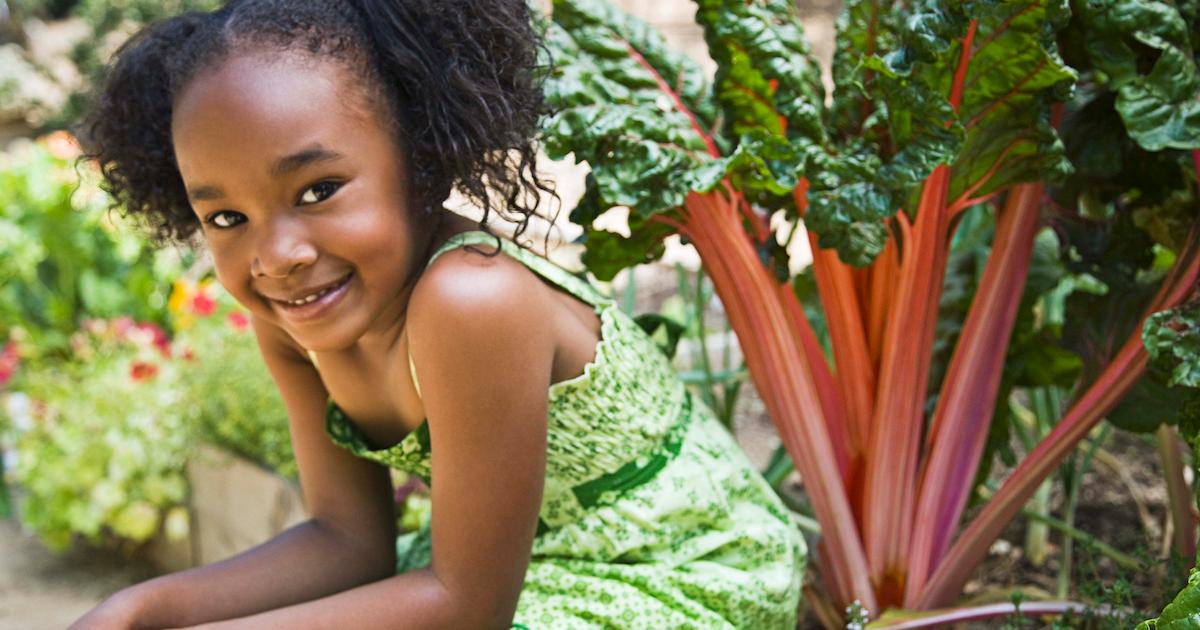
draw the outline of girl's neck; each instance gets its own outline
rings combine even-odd
[[[410,297],[430,258],[439,247],[456,234],[479,228],[476,223],[444,208],[440,208],[430,215],[425,216],[413,225],[426,236],[416,239],[414,243],[421,253],[413,258],[413,272],[407,283],[401,299],[404,303],[392,322],[387,327],[387,332],[381,331],[369,338],[364,338],[351,350],[352,354],[378,354],[389,355],[404,336]]]

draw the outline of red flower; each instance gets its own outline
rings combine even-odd
[[[200,316],[207,316],[212,315],[216,308],[217,302],[205,293],[205,292],[201,291],[196,293],[191,302],[191,311]]]
[[[0,352],[0,387],[6,385],[13,377],[20,361],[17,346],[15,342],[9,341]]]
[[[131,364],[130,373],[130,377],[136,382],[147,380],[152,378],[158,373],[158,367],[154,364],[140,361],[136,361]]]
[[[243,331],[247,329],[250,323],[249,319],[243,311],[231,311],[227,317],[227,323],[236,330]]]
[[[143,322],[136,325],[139,330],[149,333],[151,336],[151,342],[159,351],[164,358],[170,358],[171,355],[169,338],[164,330],[156,324],[148,322]]]

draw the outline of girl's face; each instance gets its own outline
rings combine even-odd
[[[409,193],[403,156],[390,131],[348,70],[341,64],[304,55],[241,54],[197,76],[177,98],[172,119],[173,143],[178,166],[216,267],[217,277],[235,299],[257,316],[286,330],[305,348],[316,351],[344,350],[367,338],[394,340],[405,312],[412,276],[427,245],[427,217],[417,220],[409,212]]]

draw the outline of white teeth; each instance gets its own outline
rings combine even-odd
[[[327,294],[332,289],[326,289],[319,292],[300,299],[299,300],[287,301],[287,304],[295,306],[301,306],[312,302]]]

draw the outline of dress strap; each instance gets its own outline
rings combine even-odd
[[[445,241],[430,257],[426,265],[426,269],[443,253],[462,246],[478,244],[488,244],[494,247],[498,239],[501,250],[547,280],[588,304],[598,311],[604,307],[613,303],[612,299],[605,296],[585,280],[543,257],[527,250],[501,236],[495,236],[481,230],[473,230],[456,234]],[[414,386],[419,398],[421,393],[413,359],[409,350],[407,357]]]
[[[471,230],[454,235],[441,245],[428,260],[426,267],[432,264],[437,257],[449,250],[466,245],[482,244],[492,246],[484,249],[489,252],[493,251],[498,239],[501,248],[504,252],[553,284],[561,288],[592,307],[598,311],[614,302],[611,298],[607,297],[582,277],[578,276],[544,257],[526,249],[501,236],[494,236],[481,230]]]
[[[410,367],[410,372],[413,384],[419,399],[422,397],[413,359],[411,355],[411,350],[407,350],[409,367]]]

